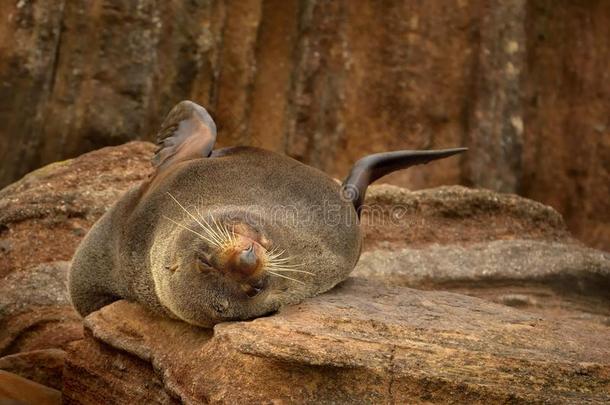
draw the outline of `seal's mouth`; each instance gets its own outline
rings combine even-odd
[[[252,298],[258,295],[263,291],[267,284],[267,278],[261,278],[250,283],[244,283],[240,284],[240,287],[245,294],[249,297]]]

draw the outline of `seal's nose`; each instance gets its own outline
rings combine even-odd
[[[241,270],[240,272],[249,274],[253,273],[257,266],[258,259],[254,251],[254,247],[252,243],[248,248],[241,251],[238,258],[236,265]]]
[[[262,266],[262,259],[263,255],[262,248],[251,240],[238,236],[238,242],[227,248],[226,253],[227,261],[223,268],[239,279],[248,279],[255,275]]]

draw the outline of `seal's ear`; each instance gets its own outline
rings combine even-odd
[[[206,110],[199,105],[191,101],[185,100],[177,104],[168,114],[162,124],[157,136],[158,149],[152,159],[153,166],[159,171],[177,162],[209,156],[214,146],[216,138],[216,125]]]
[[[356,162],[342,185],[342,193],[344,197],[351,200],[359,216],[368,185],[378,179],[394,171],[407,168],[414,165],[423,164],[427,163],[433,160],[444,158],[466,151],[468,148],[456,148],[452,149],[413,151],[407,150],[375,154],[367,156]]]

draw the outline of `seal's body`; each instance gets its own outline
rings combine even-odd
[[[366,184],[396,167],[396,155],[391,161],[391,168],[384,166],[384,160],[364,158],[342,186],[322,172],[288,157],[256,148],[236,147],[211,152],[215,138],[215,126],[203,108],[191,102],[181,102],[170,114],[163,125],[160,138],[161,146],[153,161],[157,170],[148,181],[132,189],[97,222],[80,245],[73,259],[69,280],[72,303],[83,316],[119,299],[139,302],[151,309],[196,325],[209,326],[222,321],[253,318],[325,291],[346,278],[357,262],[362,247],[358,216]],[[450,155],[448,151],[438,152],[426,160]],[[417,162],[422,163],[421,152]]]
[[[223,156],[192,160],[177,165],[159,181],[131,190],[90,231],[74,257],[70,282],[73,303],[81,314],[86,314],[108,303],[120,298],[141,302],[152,308],[163,311],[194,324],[209,325],[208,320],[244,319],[276,310],[280,305],[299,301],[304,298],[327,290],[346,277],[357,261],[360,248],[360,235],[356,214],[350,203],[340,198],[340,185],[321,172],[282,155],[254,148],[234,148],[222,151]],[[288,252],[293,265],[286,270],[298,270],[302,267],[312,274],[293,272],[280,273],[301,282],[279,277],[269,277],[264,293],[251,298],[230,280],[195,269],[198,251],[199,237],[166,218],[170,218],[203,235],[201,228],[167,193],[175,197],[193,215],[204,214],[222,223],[245,223],[262,233],[276,248]],[[323,204],[337,207],[346,217],[329,225],[325,224]],[[301,218],[296,218],[296,212],[307,213]]]

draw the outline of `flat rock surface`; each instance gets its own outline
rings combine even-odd
[[[437,286],[463,281],[481,282],[510,280],[517,281],[556,281],[580,279],[610,280],[610,253],[584,247],[555,242],[528,240],[496,240],[498,241],[476,243],[465,246],[457,244],[436,244],[428,246],[424,249],[413,249],[409,248],[393,251],[383,251],[379,250],[363,253],[353,274],[404,285],[419,286],[431,283]],[[600,294],[610,294],[606,286],[600,285]],[[574,290],[584,288],[586,284],[572,286]]]
[[[421,291],[400,287],[388,287],[354,277],[334,290],[295,306],[283,309],[277,314],[247,322],[226,323],[215,326],[213,333],[176,321],[154,317],[135,304],[119,301],[86,318],[87,335],[85,340],[72,344],[65,373],[64,397],[75,403],[91,402],[71,388],[93,375],[110,385],[107,392],[115,392],[116,378],[109,378],[115,353],[149,362],[149,369],[141,374],[146,379],[152,368],[172,397],[188,403],[220,402],[225,403],[263,402],[272,403],[402,403],[425,402],[515,403],[528,401],[575,403],[591,402],[602,403],[610,400],[610,350],[607,327],[586,323],[559,323],[534,314],[454,293]],[[104,342],[103,362],[89,363],[79,355],[99,344],[94,337]],[[110,398],[119,402],[131,399],[130,395]],[[128,368],[124,373],[135,379]]]
[[[566,320],[578,319],[600,323],[610,326],[610,254],[582,246],[551,241],[529,240],[498,240],[468,244],[435,244],[420,248],[406,248],[393,251],[377,250],[363,253],[352,275],[362,277],[391,286],[405,286],[424,289],[437,289],[449,290],[483,298],[487,300]]]

